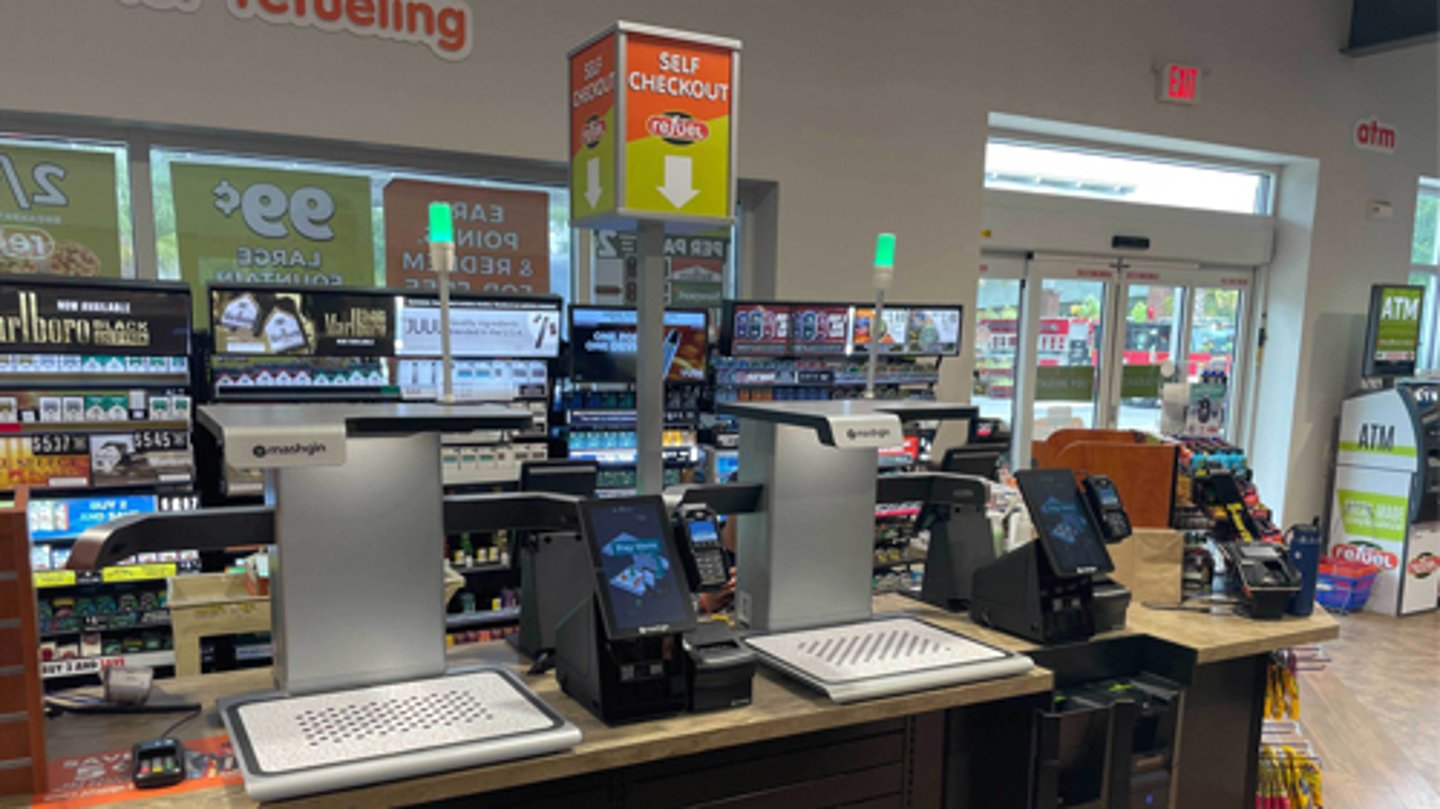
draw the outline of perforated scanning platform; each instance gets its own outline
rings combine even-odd
[[[258,800],[270,800],[569,749],[580,741],[580,733],[541,702],[513,676],[494,668],[417,681],[293,697],[268,695],[222,704],[222,716],[236,744],[249,795]]]
[[[838,703],[927,689],[1023,673],[1034,665],[1029,658],[1001,650],[913,618],[889,618],[880,620],[749,637],[744,639],[767,663],[824,692]]]

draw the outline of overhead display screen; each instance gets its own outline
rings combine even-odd
[[[280,356],[388,356],[394,353],[395,339],[394,298],[388,295],[351,291],[341,292],[223,286],[214,286],[210,289],[211,327],[216,354]]]
[[[570,311],[571,377],[578,382],[634,382],[637,375],[637,340],[636,313],[634,309],[594,307],[572,307]],[[708,350],[708,316],[705,310],[667,310],[664,314],[664,354],[665,380],[675,382],[701,382],[705,381]]]
[[[31,354],[188,355],[190,295],[187,288],[150,282],[135,285],[46,283],[42,280],[16,282],[12,276],[0,284],[0,351]]]
[[[558,299],[531,300],[481,299],[452,297],[450,314],[451,349],[454,356],[472,358],[555,358],[559,355],[561,306]],[[401,300],[399,317],[400,329],[395,351],[399,357],[423,356],[438,357],[441,353],[439,301],[433,297],[407,296]]]
[[[957,356],[960,351],[962,311],[960,306],[895,305],[886,307],[882,321],[875,324],[874,307],[841,303],[781,303],[740,301],[726,303],[721,332],[721,350],[731,356],[807,357],[844,356],[868,353],[872,335],[877,335],[881,354],[910,357]]]
[[[583,501],[580,507],[583,526],[595,566],[602,613],[611,639],[682,631],[694,625],[695,618],[684,570],[681,566],[660,496]]]
[[[791,307],[785,304],[735,303],[726,307],[726,321],[724,325],[725,341],[730,355],[737,356],[786,356],[790,354]]]

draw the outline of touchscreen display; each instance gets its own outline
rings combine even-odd
[[[1070,576],[1113,570],[1113,566],[1099,534],[1093,518],[1070,471],[1066,469],[1027,470],[1017,473],[1016,478],[1041,541],[1048,552],[1057,575]]]
[[[615,500],[588,501],[582,505],[586,532],[598,567],[601,597],[612,637],[679,631],[695,621],[684,571],[679,563],[659,496]]]
[[[691,542],[695,545],[714,545],[719,544],[719,536],[715,521],[708,519],[700,519],[687,522]]]

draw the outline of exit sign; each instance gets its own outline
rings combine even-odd
[[[1162,102],[1194,105],[1199,102],[1201,71],[1200,67],[1169,63],[1162,67],[1159,78],[1158,100]]]

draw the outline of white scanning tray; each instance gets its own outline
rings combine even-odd
[[[581,741],[580,731],[555,713],[508,671],[487,668],[453,673],[435,678],[298,696],[262,694],[221,701],[221,715],[234,744],[249,796],[258,801],[270,801],[570,749]]]
[[[1027,657],[995,648],[914,618],[896,617],[848,624],[746,637],[745,641],[768,664],[827,694],[834,702],[843,703],[1020,674],[1032,669],[1034,663]]]

